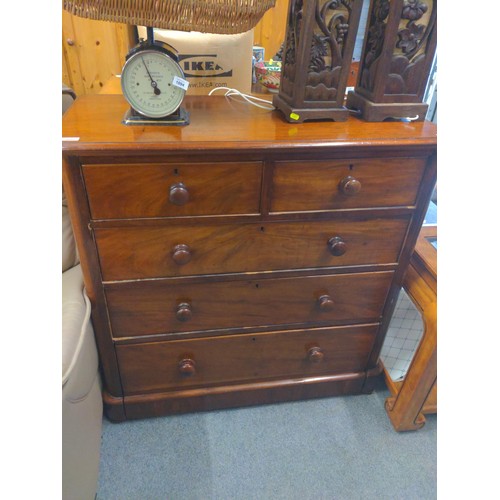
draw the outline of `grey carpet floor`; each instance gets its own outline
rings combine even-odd
[[[423,500],[436,498],[437,467],[436,446],[437,415],[429,415],[425,426],[417,432],[395,433],[384,410],[384,401],[389,394],[382,382],[371,395],[338,397],[125,422],[116,424],[104,420],[98,493],[97,500],[213,500],[259,500],[276,499],[299,500],[316,499],[357,500],[386,499]]]

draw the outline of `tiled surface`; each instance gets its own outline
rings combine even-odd
[[[417,347],[423,334],[423,323],[420,314],[404,290],[402,289],[392,318],[389,327],[381,353],[381,358],[393,381],[401,380],[405,376]]]

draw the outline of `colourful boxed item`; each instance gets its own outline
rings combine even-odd
[[[271,60],[267,62],[260,62],[255,64],[255,71],[257,78],[258,82],[265,87],[272,93],[277,93],[279,89],[281,76],[281,61],[275,61]]]
[[[210,34],[205,33],[155,29],[154,34],[156,40],[167,43],[176,49],[179,55],[179,63],[190,85],[187,91],[187,95],[206,95],[216,87],[226,87],[235,88],[244,93],[250,93],[252,81],[253,29],[241,34],[232,35]],[[146,27],[138,27],[139,38],[147,39]]]

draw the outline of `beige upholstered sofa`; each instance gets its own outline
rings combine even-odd
[[[85,293],[82,276],[65,197],[63,192],[62,212],[62,396],[62,500],[90,500],[95,498],[98,478],[102,423],[102,403],[97,352],[90,315],[90,303]],[[71,101],[66,98],[70,93],[63,88],[63,113]]]

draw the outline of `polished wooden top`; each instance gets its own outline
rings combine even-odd
[[[91,151],[131,150],[170,151],[181,150],[254,150],[275,148],[303,149],[309,151],[313,148],[354,146],[358,148],[380,146],[414,146],[433,148],[436,144],[436,126],[429,122],[394,122],[370,123],[351,116],[346,122],[308,122],[296,124],[286,122],[280,112],[260,109],[247,103],[217,95],[207,96],[187,96],[183,104],[190,115],[190,124],[186,126],[159,126],[123,125],[122,120],[129,106],[122,95],[82,95],[63,116],[63,153]]]

